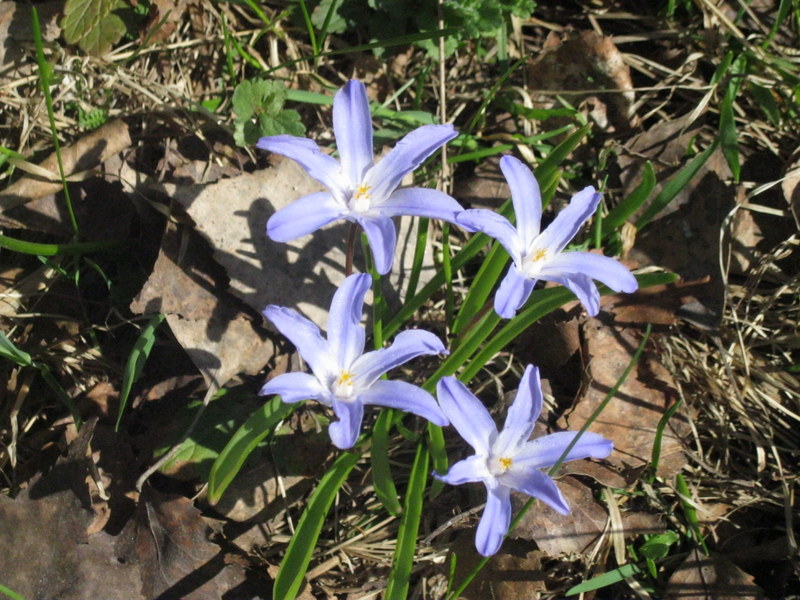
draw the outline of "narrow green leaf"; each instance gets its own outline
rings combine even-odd
[[[300,588],[327,514],[339,490],[350,472],[362,456],[358,453],[346,452],[339,457],[322,477],[317,487],[312,494],[288,546],[273,586],[273,598],[285,600],[290,600],[295,598]]]
[[[32,363],[31,355],[26,352],[17,348],[15,344],[0,330],[0,356],[12,361],[21,366],[30,366]]]
[[[753,98],[770,121],[776,127],[780,125],[782,118],[782,113],[776,102],[771,90],[752,81],[748,81],[747,86]]]
[[[669,547],[678,541],[679,535],[673,531],[668,531],[662,534],[657,534],[649,538],[639,549],[639,553],[644,557],[653,560],[658,560],[666,557],[669,553]]]
[[[5,586],[0,583],[0,593],[4,594],[13,600],[25,600],[24,597]]]
[[[389,463],[388,437],[393,421],[393,410],[384,408],[380,413],[372,430],[372,442],[371,459],[373,482],[376,494],[389,514],[399,516],[402,511],[398,498],[398,494],[393,480]]]
[[[636,224],[637,229],[641,229],[653,220],[669,203],[687,185],[709,158],[719,144],[719,140],[715,140],[707,149],[697,156],[686,166],[673,176],[664,186],[637,221]]]
[[[137,381],[141,374],[145,363],[152,349],[155,339],[155,331],[165,318],[164,314],[158,314],[149,321],[142,330],[130,353],[123,375],[119,398],[119,407],[115,430],[119,429],[120,422],[130,394],[133,384]]]
[[[660,419],[655,432],[651,456],[651,463],[650,468],[654,476],[658,469],[660,461],[660,457],[662,445],[663,433],[671,417],[675,414],[682,403],[682,398],[679,398],[664,414]]]
[[[428,422],[428,449],[430,454],[434,472],[442,474],[448,471],[449,465],[449,461],[447,456],[443,428]],[[438,479],[434,479],[431,484],[429,492],[429,498],[434,499],[442,490],[445,484]]]
[[[120,249],[130,244],[127,240],[114,240],[76,243],[60,244],[35,243],[8,237],[0,234],[0,247],[16,252],[39,256],[74,255],[114,250]]]
[[[692,495],[684,477],[680,472],[675,477],[676,487],[683,510],[689,529],[697,542],[701,547],[707,557],[709,554],[709,550],[701,533],[701,527],[698,518],[696,509],[692,502]]]
[[[738,183],[740,175],[740,161],[738,145],[738,136],[735,122],[733,105],[736,94],[736,87],[731,81],[726,92],[720,109],[719,132],[719,137],[723,154],[733,175],[734,182]]]
[[[399,528],[396,547],[384,597],[388,599],[402,599],[408,597],[409,581],[412,569],[420,520],[422,511],[425,486],[428,475],[429,455],[424,443],[419,443],[409,479],[403,515]]]
[[[509,255],[500,243],[495,242],[483,261],[471,285],[452,327],[452,332],[457,335],[471,322],[480,315],[496,283],[503,271],[509,259]]]
[[[656,184],[656,178],[652,163],[648,161],[646,161],[642,175],[642,180],[638,186],[623,200],[612,209],[603,219],[601,233],[601,237],[605,238],[615,231],[637,210],[641,207],[650,195]]]
[[[218,502],[225,490],[240,470],[247,458],[264,438],[271,433],[280,422],[285,419],[293,412],[297,405],[283,403],[279,396],[274,396],[247,419],[234,434],[220,453],[212,465],[209,477],[208,497],[211,504]]]
[[[608,572],[590,579],[569,589],[566,593],[567,597],[604,588],[624,580],[635,575],[642,573],[642,569],[637,564],[628,564]]]

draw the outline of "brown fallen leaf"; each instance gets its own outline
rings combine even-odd
[[[131,310],[138,314],[166,312],[168,323],[178,341],[190,357],[209,385],[221,386],[240,371],[255,374],[275,356],[275,345],[265,334],[258,317],[249,313],[226,289],[225,277],[211,258],[206,243],[192,231],[170,222],[165,232],[160,251],[152,273],[142,290],[131,305]]]
[[[61,157],[65,175],[70,175],[91,169],[102,163],[111,156],[120,152],[131,146],[130,132],[126,123],[121,120],[114,120],[89,133],[70,146],[61,149]],[[36,173],[21,178],[10,185],[0,193],[0,212],[6,211],[16,206],[59,192],[62,188],[56,154],[54,152],[38,165],[29,165]],[[22,163],[19,168],[26,167]],[[39,173],[48,175],[43,177]]]
[[[608,461],[616,466],[629,469],[638,469],[648,464],[651,458],[656,429],[663,414],[679,398],[670,374],[662,364],[651,343],[642,355],[636,368],[622,384],[616,395],[590,427],[590,431],[600,434],[614,442],[615,448]],[[560,423],[563,428],[573,430],[579,429],[616,383],[629,363],[640,342],[642,333],[631,328],[607,325],[596,319],[588,319],[584,326],[585,353],[589,381],[574,408]],[[679,472],[686,460],[682,450],[681,438],[688,433],[688,424],[679,411],[670,421],[663,434],[658,474],[666,478]]]
[[[512,537],[535,541],[538,547],[549,556],[557,557],[563,554],[575,555],[585,553],[601,534],[608,518],[607,510],[594,499],[591,489],[572,476],[565,476],[556,481],[572,512],[567,515],[562,515],[543,503],[538,502],[527,512],[511,535]],[[515,493],[512,496],[513,511],[515,515],[528,500],[528,496]]]
[[[766,598],[765,594],[754,582],[754,578],[740,569],[722,555],[712,552],[710,556],[704,556],[695,548],[669,579],[665,593],[665,600],[761,600]]]
[[[674,283],[649,287],[638,290],[633,294],[614,294],[601,297],[601,304],[602,310],[614,315],[614,322],[621,325],[626,324],[636,324],[673,325],[677,323],[683,306],[695,300],[699,289],[710,281],[710,277],[705,277],[694,281],[684,281],[680,280]]]
[[[26,55],[30,46],[34,40],[31,11],[28,3],[7,1],[0,3],[0,65],[7,66],[21,61]],[[58,38],[61,32],[58,22],[63,9],[63,1],[57,0],[37,3],[36,7],[38,12],[42,39],[46,42],[52,42]],[[4,67],[0,82],[8,76],[9,70]]]

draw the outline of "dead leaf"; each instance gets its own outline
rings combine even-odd
[[[539,548],[549,556],[557,557],[566,554],[572,555],[585,553],[601,534],[608,518],[607,510],[595,500],[590,488],[571,476],[558,478],[557,483],[572,511],[567,515],[562,515],[543,503],[538,502],[527,512],[511,535],[516,538],[535,541]],[[515,515],[529,499],[526,495],[514,493],[512,497],[513,511]]]
[[[528,88],[533,96],[537,97],[536,90],[557,91],[586,91],[576,97],[573,93],[568,98],[577,105],[582,97],[594,99],[592,116],[601,128],[626,130],[635,125],[635,117],[632,106],[635,96],[629,68],[610,37],[600,35],[593,31],[576,31],[568,30],[561,33],[551,32],[545,41],[540,55],[528,66]],[[619,93],[603,94],[601,89],[615,89]],[[545,96],[544,101],[548,104],[552,103],[554,96]]]
[[[102,163],[109,157],[130,147],[132,142],[127,124],[121,120],[113,120],[83,137],[70,146],[61,149],[61,157],[65,175],[70,175],[86,171]],[[28,175],[9,185],[0,195],[0,211],[4,212],[12,208],[61,191],[62,185],[59,175],[58,160],[54,152],[38,165],[29,165],[38,172],[47,173],[47,177],[36,175]],[[25,165],[17,163],[21,169]]]
[[[143,595],[147,597],[181,598],[187,600],[218,600],[236,589],[237,598],[261,598],[261,594],[253,590],[246,591],[243,587],[246,582],[246,574],[241,566],[234,564],[226,564],[226,559],[220,547],[209,540],[213,530],[188,498],[178,496],[161,494],[149,486],[144,486],[137,516],[136,551],[141,570]]]
[[[590,431],[600,434],[614,442],[615,448],[608,461],[619,467],[638,469],[648,464],[651,458],[656,428],[663,414],[679,398],[673,380],[654,350],[651,342],[642,355],[636,368],[622,384],[616,395],[590,427]],[[596,319],[588,319],[584,326],[585,353],[589,381],[574,408],[560,424],[566,429],[575,430],[581,427],[616,383],[629,363],[640,342],[642,333],[630,328],[607,325]],[[673,416],[663,434],[658,474],[663,477],[668,477],[680,471],[686,460],[682,450],[681,437],[688,432],[688,424],[680,412]]]
[[[0,3],[0,65],[8,66],[13,63],[18,63],[27,53],[29,46],[33,43],[34,39],[30,6],[26,3],[6,1]],[[63,9],[63,2],[59,0],[37,3],[36,7],[38,13],[42,37],[45,42],[52,42],[60,36],[58,21]],[[0,76],[0,81],[6,78]]]
[[[754,578],[740,569],[722,555],[714,553],[707,557],[700,554],[695,548],[670,578],[665,593],[666,600],[729,600],[733,599],[752,600],[761,600],[767,597],[754,582]]]
[[[693,281],[684,281],[680,280],[674,283],[649,287],[637,290],[635,294],[614,294],[601,297],[601,306],[603,311],[613,315],[615,324],[635,324],[672,325],[676,324],[682,307],[694,301],[698,293],[697,289],[711,281],[709,276]]]
[[[141,314],[161,312],[167,314],[167,322],[178,341],[188,354],[209,385],[221,386],[239,372],[256,373],[275,355],[275,344],[265,335],[258,317],[247,313],[236,298],[232,297],[226,290],[226,279],[212,259],[206,243],[193,232],[170,221],[164,236],[160,251],[152,273],[142,290],[131,305],[131,311]]]

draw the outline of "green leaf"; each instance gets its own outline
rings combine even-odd
[[[67,0],[64,9],[64,17],[61,23],[66,41],[71,44],[77,43],[81,49],[90,54],[101,55],[109,51],[113,45],[119,41],[126,32],[126,25],[118,13],[122,9],[126,8],[126,3],[121,0]]]
[[[371,458],[373,481],[376,494],[389,514],[399,516],[402,510],[392,476],[389,462],[388,437],[392,424],[393,410],[384,408],[379,415],[372,430],[372,445]]]
[[[647,161],[645,165],[640,184],[623,200],[612,209],[603,219],[601,236],[604,238],[611,234],[620,226],[637,210],[641,207],[650,195],[656,184],[656,176],[651,162]]]
[[[286,134],[301,136],[306,132],[297,111],[282,108],[287,98],[287,91],[284,85],[277,81],[257,80],[246,80],[237,85],[232,98],[233,110],[235,114],[235,128],[234,135],[237,145],[242,146],[254,145],[260,137]]]
[[[20,366],[30,366],[32,363],[32,357],[27,353],[17,348],[1,330],[0,332],[0,356],[14,362]]]
[[[649,539],[640,547],[639,552],[643,557],[655,560],[662,559],[668,555],[670,546],[679,541],[679,535],[673,531],[668,531],[662,534],[658,534],[653,536]]]
[[[5,586],[0,583],[0,594],[3,594],[13,600],[25,600],[24,597]]]
[[[637,564],[627,564],[577,585],[569,589],[566,593],[567,597],[603,588],[615,584],[635,575],[642,573],[642,569]]]
[[[141,332],[131,351],[123,375],[123,379],[120,391],[118,413],[115,430],[119,430],[119,425],[133,385],[140,377],[146,361],[152,349],[155,339],[155,331],[165,318],[164,314],[158,314],[150,320]]]
[[[771,90],[748,80],[747,85],[753,98],[770,121],[775,127],[779,126],[782,118],[781,111],[776,102]]]
[[[360,458],[358,453],[344,452],[323,476],[311,496],[289,544],[274,583],[272,598],[287,600],[295,598],[302,583],[321,530],[334,499],[345,480]]]
[[[211,468],[208,481],[208,497],[211,504],[216,503],[239,471],[248,457],[263,439],[272,432],[279,423],[290,415],[297,405],[283,403],[278,395],[274,397],[253,413],[237,430],[217,457]]]

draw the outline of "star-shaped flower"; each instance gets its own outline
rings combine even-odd
[[[260,391],[260,395],[279,394],[284,402],[291,403],[307,399],[316,400],[332,408],[338,420],[330,424],[329,433],[334,445],[342,449],[353,447],[360,431],[364,405],[369,404],[394,408],[419,415],[442,427],[449,423],[432,395],[418,387],[407,382],[379,379],[384,373],[420,355],[447,354],[446,348],[435,334],[421,330],[402,331],[389,347],[364,353],[365,331],[360,324],[364,297],[370,286],[371,277],[365,273],[348,276],[334,295],[329,312],[327,338],[323,338],[318,327],[292,309],[271,305],[263,313],[283,335],[287,337],[310,367],[313,374],[296,372],[279,375],[265,384]]]
[[[538,369],[530,364],[524,372],[516,397],[508,411],[503,430],[499,432],[486,408],[456,377],[445,377],[438,383],[437,396],[444,413],[463,438],[474,448],[475,454],[452,465],[447,474],[437,477],[450,484],[483,481],[487,491],[487,502],[476,532],[476,549],[484,556],[492,555],[498,550],[509,528],[511,516],[510,491],[515,490],[537,498],[562,514],[568,514],[570,509],[552,478],[540,470],[553,466],[578,432],[560,432],[529,440],[542,406],[542,396]],[[612,442],[595,433],[585,432],[563,460],[607,457],[613,449]]]
[[[378,272],[385,275],[391,268],[396,242],[396,232],[392,217],[406,215],[438,218],[455,223],[455,215],[463,209],[453,198],[437,190],[421,188],[398,188],[403,178],[421,165],[423,161],[445,143],[458,135],[452,125],[425,125],[409,133],[378,163],[374,162],[371,118],[365,86],[359,81],[352,80],[336,93],[333,103],[333,124],[340,161],[322,152],[313,140],[286,135],[261,138],[256,147],[294,159],[315,179],[329,190],[307,195],[278,211],[267,221],[267,235],[275,241],[286,242],[308,234],[333,221],[344,219],[359,224],[367,235]]]
[[[489,210],[477,209],[463,211],[456,218],[458,224],[471,231],[480,231],[498,240],[514,260],[495,295],[495,310],[503,318],[512,318],[528,299],[537,281],[542,280],[563,284],[573,292],[592,317],[599,312],[599,293],[593,279],[597,279],[613,290],[629,293],[638,289],[638,283],[629,270],[616,260],[602,255],[580,251],[563,252],[566,246],[578,232],[583,224],[597,209],[602,196],[592,187],[587,187],[573,196],[569,204],[544,231],[540,231],[542,204],[539,186],[531,170],[513,156],[504,156],[500,161],[500,167],[510,187],[516,218],[516,228],[503,216]]]

